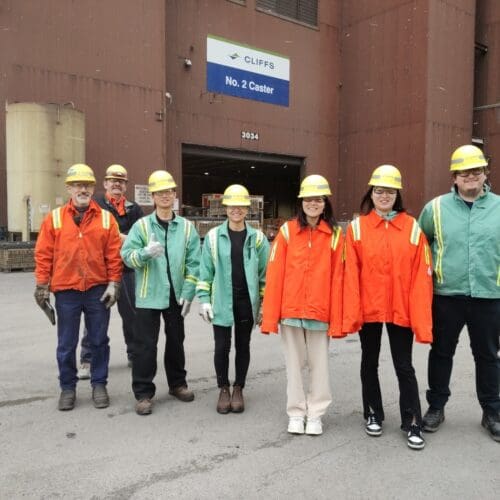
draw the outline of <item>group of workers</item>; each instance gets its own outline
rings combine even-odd
[[[35,301],[42,307],[54,292],[57,317],[57,358],[61,391],[58,409],[71,410],[75,406],[78,375],[76,359],[81,313],[84,317],[84,346],[87,350],[94,407],[104,408],[110,404],[107,389],[109,354],[108,327],[111,307],[117,300],[132,371],[132,387],[139,416],[152,413],[161,316],[166,336],[164,363],[170,395],[187,403],[195,398],[186,381],[184,342],[184,320],[196,295],[202,318],[214,328],[214,363],[219,394],[216,409],[221,414],[245,411],[243,394],[250,360],[250,343],[253,326],[259,325],[263,334],[280,333],[286,366],[288,433],[322,435],[322,418],[331,403],[328,348],[330,339],[360,332],[362,401],[366,434],[377,437],[383,433],[384,412],[378,372],[382,332],[385,323],[398,384],[401,425],[410,448],[418,450],[426,446],[422,431],[435,432],[444,420],[444,409],[449,397],[453,359],[461,330],[467,326],[476,372],[476,393],[483,412],[482,424],[494,441],[500,441],[500,361],[498,357],[500,325],[500,197],[490,191],[488,163],[480,149],[466,144],[453,152],[450,168],[453,182],[451,192],[434,199],[425,206],[418,221],[405,211],[402,195],[403,186],[400,171],[390,164],[375,168],[361,202],[360,215],[349,224],[345,235],[335,219],[330,199],[331,189],[325,177],[310,174],[301,183],[296,217],[282,225],[270,248],[266,235],[245,221],[251,201],[247,188],[235,184],[228,187],[222,196],[228,219],[207,233],[202,247],[193,223],[174,212],[177,184],[166,170],[153,171],[148,180],[155,211],[144,217],[139,206],[125,199],[127,172],[121,165],[111,165],[105,173],[105,195],[92,198],[96,181],[90,166],[75,164],[67,171],[68,204],[53,210],[43,221],[35,249],[36,271]],[[422,416],[418,386],[412,362],[413,340],[431,344],[428,363],[427,412]],[[229,379],[229,355],[234,327],[235,377],[232,388]]]

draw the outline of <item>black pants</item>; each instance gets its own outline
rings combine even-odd
[[[471,348],[475,362],[476,391],[479,402],[484,411],[490,413],[500,413],[500,361],[496,355],[499,348],[500,318],[500,299],[482,299],[463,296],[446,296],[434,295],[433,302],[433,343],[429,354],[428,367],[428,376],[429,388],[427,392],[427,400],[430,406],[437,409],[443,409],[451,393],[449,386],[453,364],[453,357],[455,353],[461,331],[466,324]]]
[[[250,345],[251,333],[253,326],[253,317],[251,304],[248,297],[242,298],[237,298],[233,297],[233,309],[236,353],[235,356],[235,380],[234,385],[245,386],[246,377],[250,361]],[[213,325],[215,342],[214,359],[218,388],[229,384],[228,372],[229,370],[229,355],[231,347],[231,327]]]
[[[386,323],[393,363],[398,380],[400,395],[399,402],[401,418],[401,429],[407,429],[414,419],[419,426],[421,423],[421,409],[418,390],[418,386],[412,362],[413,333],[410,328],[401,327],[392,323]],[[361,372],[362,390],[364,417],[367,418],[371,410],[383,422],[384,414],[378,374],[378,363],[381,343],[382,329],[383,323],[365,323],[359,333],[362,349]]]
[[[184,349],[184,319],[181,315],[181,307],[172,299],[169,308],[164,310],[148,309],[137,308],[137,333],[134,344],[134,359],[132,369],[132,388],[136,399],[152,398],[155,394],[155,386],[153,382],[157,368],[157,347],[160,328],[160,317],[163,315],[166,338],[166,343],[164,357],[164,364],[169,388],[175,388],[186,384],[185,356]]]
[[[136,318],[135,301],[135,272],[124,272],[122,276],[120,294],[117,303],[117,307],[122,320],[122,328],[127,351],[127,357],[129,360],[133,359],[134,342]],[[91,363],[91,347],[87,335],[87,329],[85,326],[81,340],[80,363]]]
[[[127,356],[129,360],[133,359],[134,343],[136,319],[135,298],[135,272],[124,272],[122,277],[120,295],[117,303],[117,307],[122,320],[122,326],[124,338],[127,349]]]

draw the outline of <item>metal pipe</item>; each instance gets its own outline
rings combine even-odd
[[[490,109],[499,108],[500,106],[500,102],[497,103],[479,106],[473,108],[474,111],[478,111]]]

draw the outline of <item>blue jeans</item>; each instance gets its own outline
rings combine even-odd
[[[124,272],[122,277],[120,294],[117,304],[118,311],[122,320],[122,326],[124,338],[127,350],[127,359],[133,360],[134,341],[136,325],[135,292],[135,272]],[[91,363],[91,352],[90,343],[87,337],[87,331],[84,329],[81,341],[80,363]]]
[[[109,338],[107,334],[110,316],[110,312],[100,300],[106,288],[106,285],[97,285],[84,292],[73,290],[60,291],[55,293],[55,303],[57,314],[57,329],[58,335],[57,356],[60,384],[61,389],[75,389],[77,381],[76,350],[78,343],[81,314],[83,313],[91,350],[91,386],[107,383],[109,359]]]

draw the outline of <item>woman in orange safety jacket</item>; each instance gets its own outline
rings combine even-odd
[[[371,436],[381,436],[384,416],[378,373],[378,363],[383,322],[387,328],[392,358],[399,384],[400,396],[401,429],[407,433],[407,445],[413,449],[422,449],[425,445],[421,432],[421,410],[416,377],[412,362],[413,334],[418,342],[427,343],[432,342],[432,275],[430,251],[425,237],[414,218],[408,215],[403,209],[401,175],[396,166],[382,165],[374,170],[369,183],[369,188],[361,203],[362,215],[351,222],[346,234],[343,306],[343,333],[359,332],[362,351],[361,375],[364,416],[366,420],[366,433]]]
[[[263,305],[263,319],[260,330],[264,333],[277,333],[279,322],[287,370],[287,412],[289,417],[288,432],[294,434],[304,434],[317,435],[322,433],[321,417],[326,411],[331,402],[328,361],[329,336],[341,336],[342,306],[342,258],[343,238],[341,229],[336,224],[328,197],[331,193],[327,180],[320,175],[310,175],[303,180],[299,195],[300,203],[297,217],[283,225],[273,243],[268,264]],[[301,371],[306,358],[310,374],[308,395],[304,391]]]

